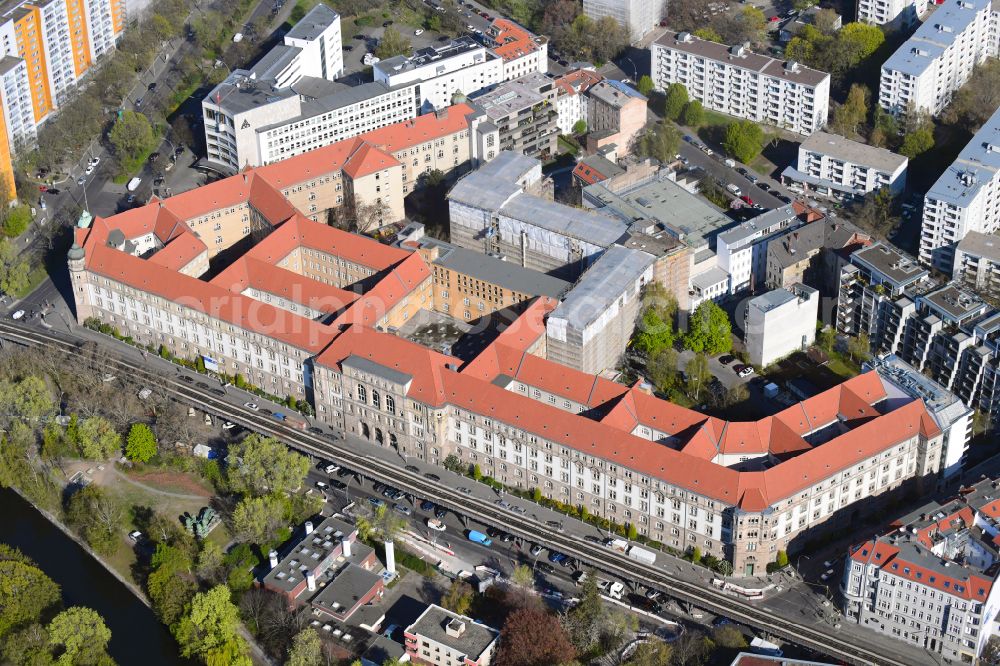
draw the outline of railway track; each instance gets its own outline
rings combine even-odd
[[[673,597],[778,637],[825,653],[850,663],[877,666],[914,666],[914,661],[895,657],[880,648],[853,642],[833,628],[800,623],[726,594],[714,588],[691,583],[654,566],[646,565],[616,551],[572,535],[559,533],[531,518],[498,508],[487,501],[465,495],[445,485],[432,482],[422,476],[358,450],[372,444],[359,440],[356,448],[346,439],[338,440],[289,427],[256,411],[230,403],[208,389],[204,389],[165,373],[153,371],[138,363],[125,359],[122,350],[107,344],[110,365],[140,381],[156,386],[172,397],[261,433],[277,437],[292,447],[315,457],[332,458],[372,479],[397,487],[416,496],[428,499],[472,520],[501,528],[527,540],[539,541],[588,565],[627,580],[654,587]],[[43,346],[54,351],[72,355],[78,353],[82,343],[61,335],[0,321],[0,337],[25,346]]]

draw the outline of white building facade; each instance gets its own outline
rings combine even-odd
[[[730,47],[700,39],[687,32],[668,33],[651,44],[651,69],[656,90],[663,91],[672,83],[681,83],[686,87],[690,99],[701,101],[705,108],[808,135],[822,128],[828,120],[830,74],[805,67],[794,61],[783,62],[754,53],[744,46]]]
[[[908,159],[885,149],[867,145],[836,135],[825,132],[817,132],[800,144],[796,166],[786,168],[782,174],[782,180],[791,188],[837,198],[845,196],[860,196],[886,187],[894,194],[900,193],[905,187]]]
[[[875,25],[897,24],[908,25],[918,20],[927,10],[928,4],[927,0],[859,0],[857,10],[857,20]]]
[[[666,16],[667,4],[666,0],[583,0],[583,14],[595,20],[608,16],[614,18],[620,25],[628,30],[631,40],[636,41],[640,39],[653,29]]]
[[[818,316],[819,294],[817,290],[802,284],[795,284],[786,289],[778,289],[765,293],[750,300],[745,317],[745,343],[752,365],[765,367],[796,351],[804,350],[814,342]]]

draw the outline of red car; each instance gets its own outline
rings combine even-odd
[[[774,22],[779,22],[780,20],[781,19],[777,16],[773,16],[771,17],[770,17],[769,21],[773,23]]]
[[[43,184],[38,186],[39,191],[44,193],[48,191],[48,186]]]
[[[755,205],[754,204],[754,201],[747,195],[742,195],[740,198],[742,201],[751,206]]]

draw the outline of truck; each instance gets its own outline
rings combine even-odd
[[[143,180],[139,177],[134,177],[127,183],[127,191],[132,192],[136,191]]]
[[[486,535],[480,532],[473,530],[469,530],[467,534],[467,538],[471,541],[478,543],[489,548],[492,544],[492,540]]]
[[[626,540],[618,538],[609,538],[604,541],[605,546],[623,554],[628,551],[629,544]]]
[[[653,565],[656,560],[656,553],[652,551],[641,548],[634,545],[629,548],[627,553],[628,557],[648,565]]]
[[[756,653],[769,656],[780,657],[784,655],[779,645],[761,638],[759,637],[754,637],[750,643],[751,650]]]

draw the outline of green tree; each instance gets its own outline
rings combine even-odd
[[[816,5],[816,0],[793,0],[793,8],[798,11],[804,11]]]
[[[857,84],[852,84],[845,103],[835,108],[832,125],[834,130],[843,135],[848,136],[856,132],[858,128],[865,120],[868,114],[868,89],[864,86]]]
[[[712,640],[717,646],[728,649],[741,649],[747,647],[746,639],[740,630],[731,624],[717,626],[712,633]]]
[[[587,124],[585,120],[581,119],[574,123],[572,130],[573,134],[579,136],[585,134],[587,131]]]
[[[101,416],[93,416],[87,418],[80,423],[78,431],[80,452],[84,458],[91,460],[105,460],[121,452],[121,438],[109,421]]]
[[[162,563],[151,571],[147,577],[146,588],[153,607],[159,618],[165,625],[172,626],[182,618],[186,608],[198,590],[197,584],[190,574],[190,561],[178,549],[161,544],[157,545],[157,554],[162,558]]]
[[[817,344],[822,350],[828,353],[833,351],[836,338],[836,332],[833,327],[827,326],[822,329],[817,336]]]
[[[120,547],[127,514],[123,503],[104,489],[94,485],[90,485],[73,493],[68,502],[66,512],[68,522],[77,529],[91,547],[101,555],[111,555]]]
[[[91,664],[108,664],[106,648],[112,634],[98,613],[86,607],[74,606],[58,614],[48,626],[49,642],[57,656],[57,664],[68,666]]]
[[[292,642],[286,666],[320,666],[323,658],[321,641],[318,633],[312,627],[306,627],[297,633]]]
[[[891,191],[887,186],[868,194],[862,200],[853,202],[848,211],[853,222],[865,231],[880,238],[887,238],[894,228],[898,220],[894,214],[894,199]]]
[[[702,550],[696,546],[691,549],[691,558],[692,562],[696,563],[700,563],[702,559]]]
[[[43,379],[33,375],[29,375],[17,382],[0,381],[0,407],[7,417],[13,417],[32,424],[37,423],[52,413],[55,407],[51,392]]]
[[[764,139],[764,131],[759,125],[751,120],[734,121],[727,126],[723,146],[728,154],[745,164],[749,164],[763,151]]]
[[[682,116],[682,124],[688,127],[697,128],[704,122],[704,109],[702,103],[698,100],[691,100],[685,107]]]
[[[990,58],[976,67],[968,80],[954,95],[951,102],[943,114],[943,120],[950,124],[959,126],[971,133],[976,132],[1000,106],[1000,61]]]
[[[400,32],[391,26],[386,28],[374,54],[381,59],[386,59],[394,56],[410,54],[411,46],[410,39],[402,36]]]
[[[26,257],[20,254],[17,247],[7,238],[3,236],[0,240],[0,290],[9,295],[21,296],[30,285],[29,280],[30,266]]]
[[[814,62],[815,46],[812,42],[801,36],[796,36],[789,41],[785,48],[785,56],[787,60],[802,62],[808,64]]]
[[[174,634],[180,646],[182,655],[186,657],[196,657],[208,664],[231,664],[235,666],[250,666],[252,663],[248,655],[248,646],[239,632],[239,611],[230,598],[230,590],[224,585],[219,585],[205,592],[199,593],[192,599],[184,616],[176,627]]]
[[[5,210],[3,222],[3,234],[9,238],[15,238],[21,235],[28,227],[31,221],[31,215],[29,207],[24,205],[19,205]]]
[[[870,356],[870,340],[868,334],[862,330],[857,337],[848,338],[848,352],[852,360],[858,362],[867,360]]]
[[[638,646],[625,666],[670,666],[672,653],[670,644],[660,640],[650,640],[642,643]]]
[[[0,641],[0,650],[5,661],[13,666],[51,666],[54,662],[49,643],[49,636],[45,627],[39,623],[34,623],[11,635],[8,640]]]
[[[134,159],[140,156],[152,147],[154,139],[152,128],[148,119],[144,114],[134,111],[124,111],[120,117],[116,120],[109,134],[109,139],[114,146],[117,154],[130,159]]]
[[[654,89],[654,82],[650,76],[643,74],[637,83],[637,89],[639,93],[647,97],[651,94]]]
[[[467,583],[460,579],[454,579],[442,598],[441,603],[442,607],[461,615],[467,614],[472,604],[474,597],[474,592],[471,586]]]
[[[899,149],[900,154],[912,159],[922,154],[934,146],[933,126],[928,123],[919,127],[913,131],[906,133]]]
[[[786,551],[780,549],[777,553],[775,562],[778,567],[781,568],[787,567],[789,563],[789,559]]]
[[[676,385],[677,375],[678,353],[672,348],[666,348],[653,356],[647,361],[646,370],[649,379],[660,393],[667,393]]]
[[[701,353],[697,353],[688,361],[685,367],[686,381],[686,392],[693,400],[698,401],[710,381],[712,376],[708,364],[708,357]]]
[[[444,459],[443,465],[447,470],[458,473],[462,473],[464,471],[464,467],[460,458],[454,454],[450,454]]]
[[[235,508],[232,515],[232,524],[233,534],[238,540],[258,545],[264,545],[274,539],[283,522],[286,507],[281,498],[273,495],[267,495],[260,497],[247,496],[243,498]]]
[[[837,35],[838,39],[846,46],[846,50],[850,55],[852,65],[866,59],[875,53],[885,41],[885,34],[879,26],[858,22],[853,22],[844,25]]]
[[[629,523],[627,529],[627,538],[630,540],[636,540],[638,537],[638,532],[636,527],[633,523]]]
[[[60,587],[31,562],[10,559],[0,561],[0,641],[9,634],[41,619],[44,613],[60,602]]]
[[[132,425],[126,440],[125,451],[126,456],[130,461],[144,463],[149,461],[157,452],[157,443],[156,438],[151,428],[147,425],[143,423],[137,423]]]
[[[722,36],[717,31],[710,27],[704,27],[694,30],[693,35],[701,39],[717,43],[724,43]]]
[[[474,480],[480,481],[483,477],[479,464],[473,465],[472,474]]]
[[[665,95],[664,112],[664,116],[670,120],[677,121],[689,99],[686,87],[680,83],[673,83],[668,86]]]
[[[661,122],[646,130],[635,144],[635,151],[642,157],[650,157],[664,163],[672,161],[677,152],[680,141],[680,133],[674,125]]]
[[[307,458],[291,450],[278,440],[253,433],[240,442],[230,446],[227,460],[229,464],[228,471],[229,482],[234,489],[245,491],[257,496],[272,493],[288,492],[300,487],[309,469],[309,462]]]
[[[664,321],[655,308],[646,308],[638,324],[634,340],[634,348],[650,358],[673,345],[674,337],[673,325],[668,321]]]
[[[696,352],[702,352],[712,355],[727,353],[732,350],[732,338],[731,325],[728,315],[716,304],[712,301],[705,301],[698,306],[689,318],[688,331],[683,337],[683,343],[686,348]]]

